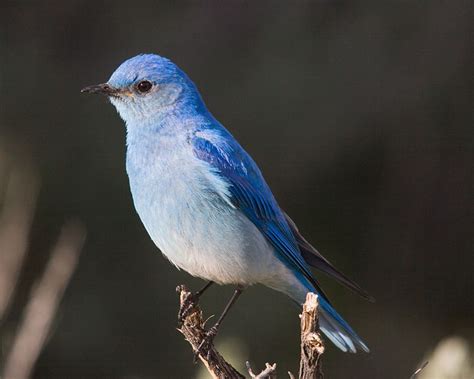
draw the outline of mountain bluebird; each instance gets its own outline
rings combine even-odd
[[[154,243],[173,264],[193,275],[210,281],[205,289],[213,283],[235,285],[237,289],[222,316],[208,334],[209,339],[213,338],[226,312],[245,287],[258,283],[284,293],[301,305],[308,291],[319,294],[321,329],[332,342],[343,351],[355,352],[359,349],[368,352],[368,347],[332,306],[310,270],[312,266],[329,275],[366,298],[371,299],[369,295],[337,269],[304,239],[294,223],[278,204],[255,162],[230,133],[209,113],[194,83],[170,60],[154,54],[142,54],[123,62],[112,75],[107,83],[84,88],[83,92],[106,94],[126,124],[127,136],[126,166],[135,208]]]

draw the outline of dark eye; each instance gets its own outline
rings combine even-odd
[[[146,80],[139,82],[136,87],[139,92],[141,93],[145,93],[149,91],[152,87],[153,86],[151,82]]]

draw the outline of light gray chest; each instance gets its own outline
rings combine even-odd
[[[144,225],[154,242],[169,260],[179,267],[196,276],[222,283],[247,283],[254,282],[262,275],[266,276],[273,266],[270,247],[259,231],[239,210],[232,206],[225,193],[227,186],[224,180],[210,170],[209,166],[195,157],[190,146],[185,141],[175,142],[173,146],[156,144],[156,148],[142,145],[136,152],[130,144],[127,155],[127,168],[135,207]]]
[[[194,251],[208,249],[206,240],[219,223],[229,223],[228,215],[234,211],[217,191],[213,182],[217,178],[212,176],[205,164],[197,159],[193,154],[190,146],[185,142],[175,143],[171,150],[167,146],[161,147],[142,149],[135,151],[131,145],[127,155],[127,170],[129,177],[132,195],[136,209],[143,223],[154,242],[171,261],[181,267],[185,266],[185,262]]]
[[[194,157],[190,146],[185,142],[177,142],[170,148],[165,144],[157,144],[156,148],[140,148],[140,151],[129,150],[127,157],[127,166],[134,203],[141,218],[150,234],[160,248],[165,247],[162,239],[171,240],[170,236],[177,233],[183,235],[185,231],[194,229],[199,219],[208,213],[212,205],[219,196],[211,190],[203,164]]]

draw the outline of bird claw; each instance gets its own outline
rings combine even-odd
[[[192,312],[199,300],[199,297],[192,293],[188,293],[184,300],[183,300],[178,313],[178,322],[183,323],[184,321]]]
[[[195,364],[198,360],[200,355],[204,357],[205,356],[207,360],[209,360],[209,356],[211,349],[212,344],[218,330],[216,325],[215,325],[209,329],[194,354],[194,362]]]

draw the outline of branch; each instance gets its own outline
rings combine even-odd
[[[206,335],[206,331],[204,327],[205,322],[203,318],[201,309],[193,299],[192,293],[183,285],[177,287],[177,290],[180,294],[180,309],[184,307],[189,307],[187,311],[187,315],[178,329],[184,336],[191,345],[195,353]],[[199,358],[203,363],[213,378],[218,379],[245,379],[245,377],[241,374],[225,360],[211,343],[207,356],[199,355]]]
[[[324,351],[324,347],[320,336],[318,330],[319,325],[317,307],[318,309],[317,295],[308,293],[301,316],[301,340],[300,379],[319,379],[324,378],[321,369],[321,355]],[[178,329],[192,346],[195,353],[206,335],[205,322],[203,319],[202,311],[192,293],[183,285],[177,287],[180,297],[180,310],[179,314],[183,314],[183,310],[186,315],[182,323]],[[243,379],[245,377],[226,361],[216,349],[212,343],[209,348],[209,352],[206,356],[200,355],[198,356],[214,379]],[[249,377],[255,379],[276,379],[276,364],[271,365],[267,363],[265,369],[258,374],[254,373],[248,362],[246,362]],[[293,374],[289,373],[290,379],[294,379]]]
[[[301,353],[299,379],[322,379],[323,375],[321,367],[321,356],[324,352],[324,347],[319,330],[318,303],[318,297],[313,293],[308,293],[306,299],[301,316]]]

